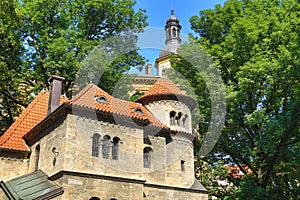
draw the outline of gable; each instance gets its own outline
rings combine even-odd
[[[42,90],[36,97],[15,121],[5,132],[0,138],[0,148],[5,149],[15,150],[22,151],[30,151],[22,137],[38,124],[46,117],[48,108],[48,103],[49,93]],[[67,100],[65,97],[61,97],[60,102],[61,104]]]

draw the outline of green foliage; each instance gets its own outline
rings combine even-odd
[[[0,50],[0,96],[0,135],[13,121],[15,116],[15,112],[20,112],[20,106],[27,104],[21,100],[27,100],[27,94],[20,93],[19,87],[23,87],[26,92],[26,89],[23,84],[22,76],[23,70],[20,66],[22,61],[21,60],[21,56],[24,50],[22,46],[21,39],[21,32],[18,30],[19,26],[19,22],[21,17],[19,12],[15,8],[15,2],[6,0],[0,2],[0,39],[1,43]]]
[[[104,41],[116,34],[128,31],[135,33],[142,31],[147,24],[146,21],[145,10],[134,10],[135,0],[114,0],[110,1],[102,0],[63,0],[57,1],[35,0],[25,0],[21,1],[15,0],[5,0],[0,2],[0,38],[1,44],[0,61],[1,71],[4,76],[1,81],[1,106],[5,109],[1,113],[1,127],[2,131],[8,126],[19,113],[18,107],[26,105],[32,97],[30,94],[36,93],[42,89],[48,87],[48,80],[51,75],[57,75],[66,78],[63,91],[68,95],[70,95],[78,69],[80,68],[84,59],[93,49]],[[103,81],[100,81],[100,85],[110,92],[120,76],[132,66],[143,64],[144,59],[134,50],[124,55],[120,55],[106,70],[103,75]]]
[[[299,46],[300,42],[300,3],[296,0],[242,0],[229,0],[222,6],[218,5],[212,10],[201,10],[199,16],[193,16],[190,20],[193,29],[200,37],[196,38],[203,48],[209,53],[221,72],[223,80],[226,85],[227,111],[226,119],[220,140],[206,160],[212,163],[222,160],[227,164],[238,164],[242,172],[247,173],[240,165],[247,165],[253,172],[241,180],[231,180],[237,189],[234,198],[239,199],[299,199],[299,167],[300,159],[299,155],[300,141],[300,113],[299,93],[300,87],[300,65],[299,60],[300,50]],[[190,71],[185,76],[193,83],[197,83],[198,77]],[[200,97],[205,89],[202,83],[195,87],[196,94]],[[204,105],[205,119],[208,114],[208,105]],[[174,65],[176,70],[181,70],[185,65]]]
[[[205,185],[205,186],[207,190],[208,188],[210,200],[212,196],[214,196],[220,198],[224,198],[228,197],[228,194],[231,194],[233,190],[228,184],[224,184],[226,183],[227,175],[227,169],[223,162],[224,161],[218,161],[217,163],[211,164],[202,160],[197,158],[195,162],[195,168],[196,176],[203,185]],[[223,183],[219,182],[217,182],[221,180],[225,181]]]

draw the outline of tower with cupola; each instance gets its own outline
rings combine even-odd
[[[164,70],[169,68],[171,67],[170,62],[170,54],[172,53],[176,53],[181,44],[181,35],[180,37],[181,25],[179,24],[179,20],[174,14],[174,9],[171,10],[171,15],[166,21],[165,30],[166,38],[165,43],[165,47],[160,51],[159,56],[156,60],[155,66],[157,69],[157,75],[160,76],[164,76]]]

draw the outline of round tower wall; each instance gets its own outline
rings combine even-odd
[[[192,133],[191,120],[191,112],[188,106],[183,103],[177,101],[171,100],[159,100],[161,101],[157,101],[149,103],[146,106],[156,118],[162,122],[162,123],[171,128],[171,130],[175,130]]]

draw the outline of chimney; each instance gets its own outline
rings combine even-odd
[[[62,83],[65,79],[62,77],[52,75],[49,79],[50,87],[49,97],[48,104],[48,110],[47,115],[51,114],[52,112],[60,106],[60,100],[62,88]]]
[[[146,75],[151,75],[151,70],[152,64],[147,64],[146,68],[145,72],[146,70]]]

